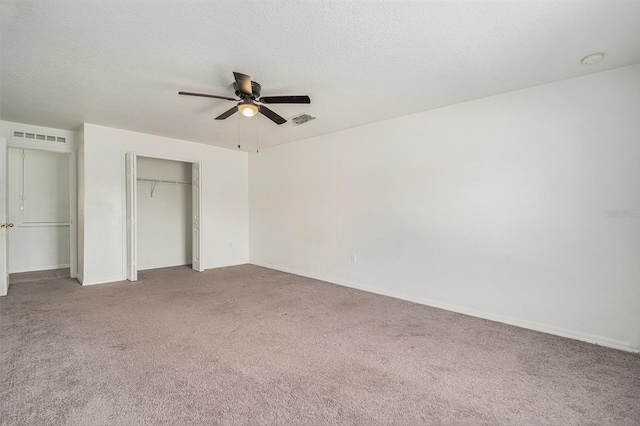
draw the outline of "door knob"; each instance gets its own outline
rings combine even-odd
[[[14,227],[14,224],[12,223],[4,223],[0,225],[1,228],[9,228]]]

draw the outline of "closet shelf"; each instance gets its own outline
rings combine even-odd
[[[154,179],[137,178],[137,181],[150,182],[152,183],[150,196],[153,197],[154,191],[155,193],[155,188],[158,183],[179,184],[186,185],[190,185],[193,183],[189,182],[173,181]]]
[[[136,180],[141,181],[150,182],[161,183],[180,184],[184,184],[189,185],[193,184],[191,182],[173,181],[164,180],[154,179],[149,179],[139,178]]]

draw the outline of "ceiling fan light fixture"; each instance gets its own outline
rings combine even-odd
[[[236,95],[239,99],[223,96],[189,92],[179,92],[180,95],[203,97],[232,101],[237,103],[235,106],[224,112],[215,118],[215,120],[225,120],[237,112],[247,117],[253,117],[260,113],[279,126],[287,122],[287,120],[263,104],[310,104],[311,101],[308,95],[287,95],[260,97],[261,89],[261,84],[251,81],[251,77],[245,74],[234,72],[234,80],[233,86]]]
[[[246,117],[251,117],[255,116],[258,112],[258,106],[253,103],[250,101],[245,101],[239,104],[238,105],[238,111],[243,115]]]

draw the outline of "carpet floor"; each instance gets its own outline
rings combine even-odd
[[[32,282],[52,280],[62,278],[66,278],[70,277],[70,268],[62,268],[60,269],[46,270],[40,271],[36,271],[17,273],[13,273],[9,275],[9,280],[10,284],[19,284],[27,282]]]
[[[0,424],[412,424],[518,424],[640,425],[640,358],[633,354],[540,333],[249,265],[196,272],[180,267],[140,272],[138,283],[123,282],[85,287],[68,278],[14,284],[0,302],[1,371]]]

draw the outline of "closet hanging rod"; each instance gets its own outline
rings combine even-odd
[[[193,183],[189,182],[173,181],[172,181],[153,179],[149,179],[139,178],[136,180],[141,181],[149,182],[162,183],[181,184],[191,185]]]

